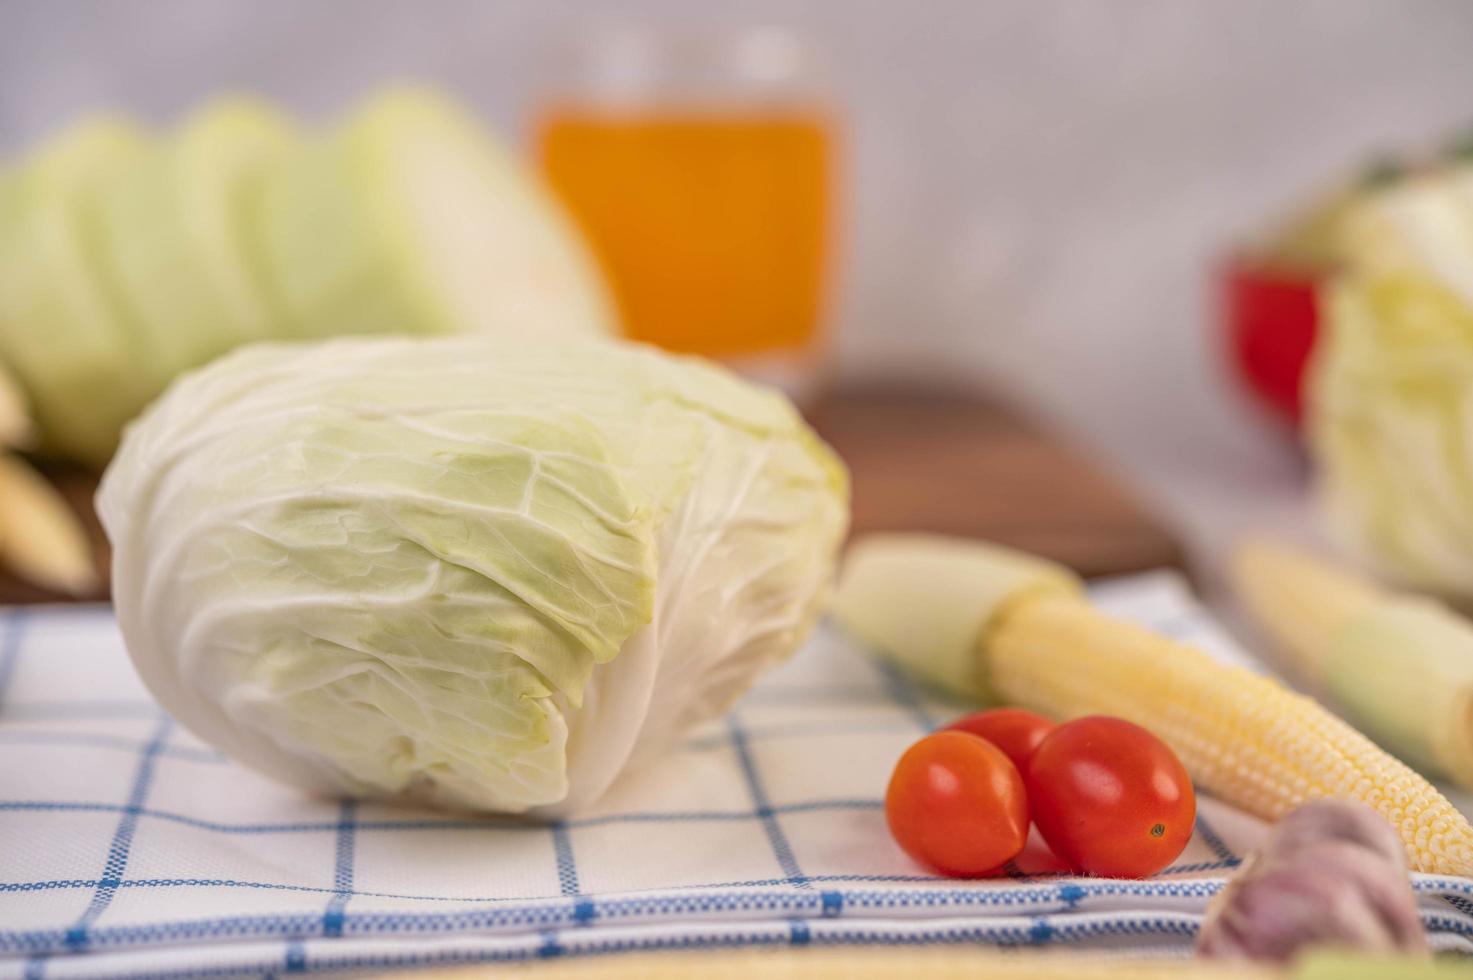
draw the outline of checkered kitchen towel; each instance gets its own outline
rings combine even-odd
[[[730,716],[689,737],[673,755],[625,780],[590,813],[549,826],[308,799],[235,766],[162,716],[135,678],[107,608],[55,607],[0,611],[0,976],[175,976],[290,973],[662,948],[766,944],[927,943],[1054,944],[1185,955],[1208,901],[1263,827],[1208,799],[1195,838],[1176,866],[1144,883],[1032,875],[1016,865],[996,881],[953,881],[926,876],[895,849],[884,828],[881,795],[893,761],[917,736],[960,709],[928,695],[830,630],[822,630],[792,662],[764,679]],[[1096,591],[1105,607],[1241,660],[1174,578],[1158,575],[1112,583]],[[1473,949],[1473,881],[1421,875],[1417,881],[1425,920],[1438,947]]]

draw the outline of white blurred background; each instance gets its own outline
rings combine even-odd
[[[831,319],[839,374],[854,379],[899,375],[972,384],[1006,394],[1073,434],[1164,507],[1198,549],[1213,551],[1237,525],[1297,508],[1301,465],[1296,453],[1234,393],[1217,340],[1211,267],[1232,241],[1380,151],[1432,144],[1473,121],[1473,4],[1453,0],[1268,0],[1061,2],[727,2],[552,3],[151,0],[128,2],[0,0],[0,155],[12,153],[83,111],[114,104],[164,122],[221,88],[260,91],[314,118],[332,115],[391,77],[424,78],[442,83],[477,106],[510,138],[523,141],[547,43],[585,21],[745,26],[772,22],[796,28],[823,58],[848,131],[844,242]]]

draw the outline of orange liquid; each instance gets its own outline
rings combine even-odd
[[[615,112],[573,108],[557,108],[542,117],[539,142],[543,171],[582,225],[601,260],[618,301],[629,336],[675,350],[725,357],[807,349],[817,332],[822,298],[830,191],[830,144],[827,120],[818,113],[791,112],[778,115],[667,110]]]

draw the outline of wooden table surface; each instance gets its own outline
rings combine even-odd
[[[991,402],[966,396],[897,389],[871,389],[842,392],[823,400],[809,413],[814,425],[850,465],[853,489],[853,533],[883,530],[921,530],[987,539],[1054,558],[1089,576],[1183,566],[1182,551],[1169,531],[1103,470],[1074,449]],[[88,525],[106,581],[107,548],[91,507],[96,475],[69,467],[46,470]],[[0,570],[0,604],[60,601],[65,598],[27,584]],[[106,598],[105,588],[87,599]]]

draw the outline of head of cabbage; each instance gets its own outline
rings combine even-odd
[[[1346,550],[1382,576],[1413,587],[1465,600],[1473,596],[1473,409],[1473,167],[1459,166],[1419,174],[1366,195],[1343,219],[1340,234],[1341,268],[1321,297],[1321,332],[1316,342],[1308,390],[1308,444],[1315,463],[1318,494],[1332,532]]]
[[[547,343],[479,338],[338,340],[314,345],[273,344],[244,348],[178,381],[129,431],[99,490],[99,511],[114,548],[114,605],[127,648],[147,686],[182,724],[245,764],[311,791],[400,799],[473,810],[554,815],[578,809],[601,795],[621,770],[661,751],[690,725],[724,710],[764,668],[794,651],[816,619],[847,522],[847,477],[841,464],[781,396],[751,386],[712,365],[600,339]]]

